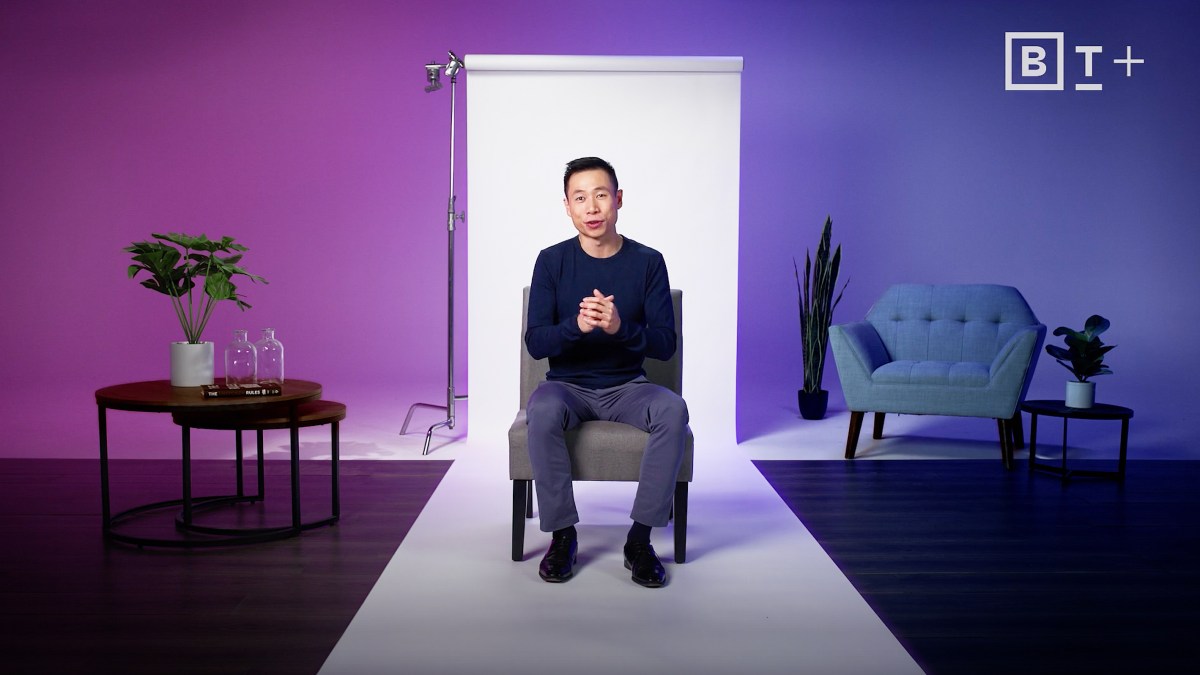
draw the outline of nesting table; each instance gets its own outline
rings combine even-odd
[[[1063,400],[1032,400],[1021,403],[1021,410],[1031,415],[1029,450],[1031,474],[1036,470],[1054,474],[1065,480],[1075,476],[1087,476],[1123,480],[1125,475],[1128,443],[1129,421],[1133,415],[1133,410],[1129,408],[1110,404],[1095,404],[1089,408],[1074,408],[1066,406]],[[1068,421],[1073,420],[1121,420],[1118,469],[1114,471],[1068,469],[1066,455]],[[1061,463],[1057,466],[1037,461],[1036,453],[1037,443],[1037,424],[1039,415],[1063,418],[1063,431]]]
[[[136,545],[186,548],[255,543],[295,536],[304,530],[338,521],[338,422],[345,417],[345,406],[339,403],[319,400],[323,389],[317,382],[289,379],[283,384],[281,395],[210,398],[203,398],[199,387],[172,387],[168,380],[127,383],[103,388],[95,392],[98,413],[103,535],[110,539]],[[115,514],[111,512],[108,449],[107,410],[161,413],[170,413],[174,422],[181,427],[182,498],[135,506]],[[263,429],[290,429],[291,521],[278,526],[246,528],[205,526],[195,521],[196,512],[224,505],[263,500]],[[237,434],[237,494],[195,497],[192,492],[191,449],[191,428],[234,430]],[[300,492],[299,427],[331,424],[333,440],[332,467],[332,512],[330,516],[306,522],[302,520]],[[175,521],[176,528],[185,534],[198,535],[169,538],[146,537],[122,531],[121,525],[135,516],[160,509],[178,509]],[[258,431],[258,494],[246,495],[242,485],[242,454],[241,433],[244,429]]]

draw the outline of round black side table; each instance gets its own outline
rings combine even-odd
[[[1074,408],[1066,406],[1063,400],[1033,400],[1023,402],[1020,408],[1031,415],[1029,450],[1031,473],[1036,470],[1058,475],[1064,481],[1074,476],[1084,476],[1124,480],[1126,468],[1129,422],[1133,415],[1133,409],[1109,404],[1096,404],[1089,408]],[[1073,419],[1092,420],[1121,420],[1119,458],[1117,471],[1111,471],[1068,469],[1066,457],[1068,422]],[[1039,415],[1063,418],[1062,458],[1059,466],[1038,462],[1036,454],[1037,444],[1037,423]]]
[[[166,380],[126,383],[96,390],[100,447],[100,467],[103,535],[109,539],[139,546],[192,548],[254,543],[298,535],[303,529],[337,522],[336,470],[337,454],[333,454],[334,516],[311,523],[302,522],[300,508],[299,428],[340,421],[344,416],[344,406],[333,402],[321,402],[322,386],[317,382],[289,379],[284,384],[280,396],[204,398],[199,387],[174,387]],[[191,431],[192,427],[208,429],[290,429],[291,498],[291,525],[235,531],[200,527],[193,522],[193,511],[221,504],[258,501],[263,498],[261,486],[258,495],[246,495],[242,489],[241,454],[237,457],[237,495],[193,496],[192,491],[191,468]],[[110,501],[107,410],[162,413],[171,413],[174,422],[181,427],[182,498],[147,504],[112,513]],[[182,508],[176,520],[177,529],[215,536],[172,539],[141,536],[122,532],[118,525],[139,514],[176,507]],[[260,441],[259,454],[261,468],[262,447]]]

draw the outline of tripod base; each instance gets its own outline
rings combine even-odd
[[[455,417],[449,406],[427,403],[415,403],[410,406],[404,422],[400,431],[400,435],[405,435],[414,413],[417,408],[429,408],[439,410],[447,411],[447,418],[432,425],[427,429],[424,444],[422,455],[428,455],[430,451],[432,435],[435,429],[443,427],[453,429],[455,424]],[[467,396],[464,395],[460,396],[453,396],[455,401],[462,400],[466,400]]]

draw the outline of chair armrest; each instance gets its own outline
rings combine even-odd
[[[892,360],[874,326],[866,321],[830,326],[830,342],[840,375],[844,378],[848,372],[857,371],[860,375],[867,377],[878,368]]]
[[[1046,325],[1036,324],[1017,331],[1000,350],[990,365],[989,372],[992,387],[1020,389],[1016,401],[1023,400],[1030,384],[1037,361],[1037,357],[1046,333]]]
[[[989,374],[994,379],[1001,373],[1012,368],[1019,368],[1023,370],[1030,362],[1033,354],[1045,333],[1045,325],[1031,326],[1017,330],[1001,348],[989,366]]]

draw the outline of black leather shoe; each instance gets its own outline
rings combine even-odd
[[[624,567],[632,571],[632,580],[639,585],[650,588],[662,587],[666,581],[666,573],[653,548],[649,543],[635,542],[624,545]]]
[[[577,542],[575,538],[559,537],[552,539],[551,545],[542,559],[539,566],[539,575],[545,582],[558,583],[565,582],[573,576],[573,566],[576,562]]]

